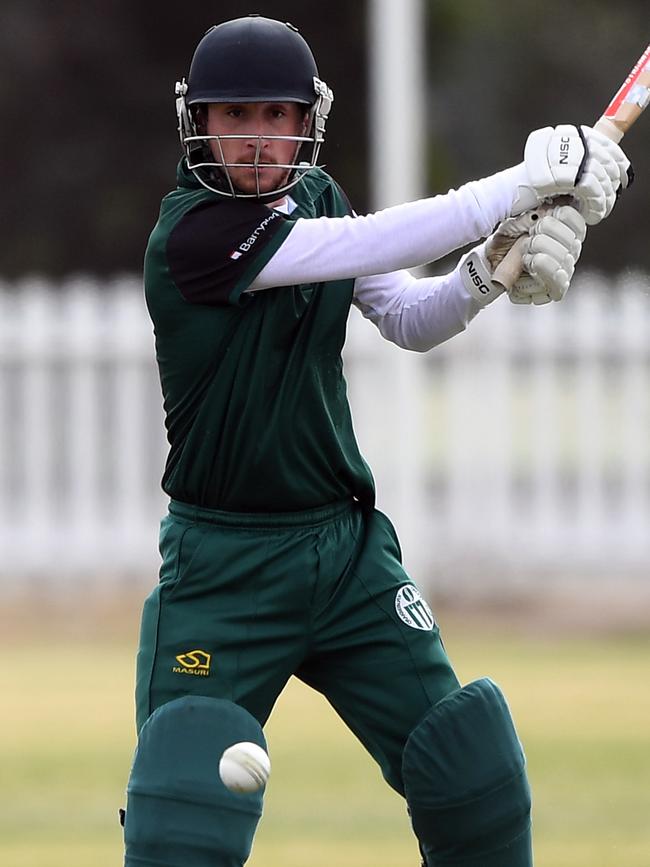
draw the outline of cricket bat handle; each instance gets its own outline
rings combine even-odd
[[[620,141],[650,102],[650,46],[649,44],[593,128],[617,144]],[[523,271],[523,250],[527,239],[527,235],[522,235],[515,242],[494,272],[493,281],[502,286],[505,291],[509,291]]]

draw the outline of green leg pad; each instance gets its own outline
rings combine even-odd
[[[141,730],[127,790],[127,803],[124,832],[126,852],[125,867],[242,867],[250,854],[255,830],[262,812],[262,791],[250,794],[235,794],[226,789],[218,774],[219,760],[225,748],[239,741],[251,741],[267,749],[261,726],[247,711],[231,702],[199,696],[189,696],[164,704],[151,715]]]
[[[436,704],[410,735],[403,753],[403,775],[406,796],[413,826],[428,867],[532,867],[531,826],[531,801],[525,766],[525,758],[505,699],[498,686],[488,679],[481,679],[453,692]]]

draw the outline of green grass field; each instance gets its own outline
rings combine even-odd
[[[538,639],[484,632],[471,634],[454,624],[445,631],[447,648],[463,681],[490,673],[507,692],[527,751],[535,801],[536,864],[540,867],[650,867],[650,636]],[[3,687],[0,768],[3,795],[0,816],[0,864],[12,867],[117,867],[121,864],[121,835],[117,820],[134,742],[131,701],[134,635],[120,640],[57,638],[55,629],[39,639],[13,628],[1,639]],[[375,767],[319,696],[292,682],[280,700],[267,729],[273,764],[264,817],[250,863],[254,867],[405,867],[419,863],[402,801],[384,785]]]

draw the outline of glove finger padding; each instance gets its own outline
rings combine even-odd
[[[570,250],[575,243],[581,244],[586,236],[586,225],[584,219],[574,205],[551,208],[530,226],[529,235],[543,235],[554,239]]]
[[[609,175],[602,165],[590,158],[586,163],[584,172],[579,183],[574,190],[573,194],[577,201],[579,209],[584,218],[587,225],[595,225],[608,216],[613,208],[616,200],[616,193]]]
[[[566,293],[575,269],[575,265],[581,253],[582,245],[586,232],[585,220],[577,210],[570,206],[565,205],[554,208],[534,224],[530,231],[530,239],[524,248],[523,263],[527,273],[523,274],[517,281],[509,294],[510,300],[514,303],[530,303],[539,304],[562,300]]]
[[[549,304],[552,300],[546,291],[535,292],[533,291],[536,284],[531,279],[530,284],[530,291],[521,291],[514,287],[508,294],[510,301],[515,304],[524,305],[533,305],[537,306]]]
[[[565,270],[569,270],[573,271],[575,263],[573,252],[574,245],[572,240],[570,248],[546,234],[531,237],[524,253],[533,269],[529,273],[534,277],[537,270],[536,265],[536,261],[543,256],[554,262]]]
[[[485,243],[485,255],[490,265],[493,269],[497,267],[512,247],[515,240],[521,236],[529,233],[540,219],[542,215],[550,211],[553,206],[549,204],[545,204],[536,209],[524,213],[518,216],[506,219],[501,222],[494,233],[488,237]]]
[[[609,215],[614,207],[618,193],[630,184],[630,162],[620,147],[601,133],[587,126],[582,126],[581,130],[587,144],[589,157],[586,163],[584,173],[576,187],[574,194],[580,202],[580,209],[588,225],[594,225]]]
[[[562,300],[565,295],[574,272],[573,260],[568,256],[568,261],[560,262],[553,254],[541,252],[528,257],[533,283],[532,295],[539,294],[541,286],[550,300],[557,301]]]
[[[582,131],[587,141],[590,153],[598,153],[599,162],[605,167],[609,174],[615,189],[619,186],[624,189],[630,185],[633,175],[630,162],[620,146],[598,131],[589,127],[581,126]]]

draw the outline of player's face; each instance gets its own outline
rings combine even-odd
[[[214,136],[237,135],[243,138],[233,139],[208,140],[216,163],[245,163],[243,167],[228,169],[232,183],[241,192],[250,194],[271,192],[285,183],[291,169],[278,167],[294,163],[300,144],[294,141],[277,140],[266,136],[304,136],[306,126],[305,106],[291,102],[283,103],[262,102],[258,103],[208,104],[207,135]],[[256,160],[261,167],[257,171],[253,166]]]

